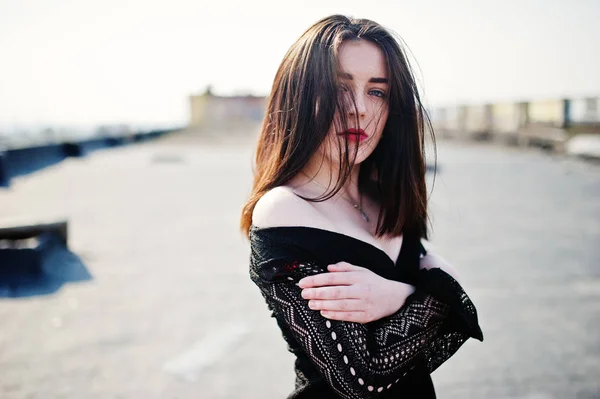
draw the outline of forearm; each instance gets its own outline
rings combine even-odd
[[[441,269],[419,272],[420,276],[429,281],[419,281],[416,288],[407,284],[397,283],[386,285],[383,290],[394,288],[399,291],[413,292],[398,311],[373,323],[363,324],[324,318],[320,312],[310,309],[307,300],[302,297],[301,289],[297,282],[309,275],[319,275],[327,271],[326,265],[313,262],[301,262],[278,257],[268,261],[251,263],[251,277],[261,290],[280,326],[285,325],[284,334],[289,333],[302,348],[330,385],[343,398],[376,398],[377,394],[406,378],[410,379],[412,370],[423,361],[428,369],[433,370],[450,357],[468,337],[482,339],[474,307],[455,280]]]
[[[418,364],[426,361],[423,356],[430,346],[439,336],[439,330],[449,311],[449,307],[426,294],[417,292],[399,311],[377,323],[360,324],[323,318],[320,313],[309,309],[300,294],[300,288],[291,282],[272,283],[256,280],[280,324],[286,325],[290,332],[338,395],[347,399],[374,399],[385,389],[411,378],[411,374]]]
[[[307,300],[302,297],[302,288],[296,283],[309,275],[318,275],[327,271],[326,265],[310,262],[287,261],[275,258],[270,262],[263,262],[251,271],[251,277],[261,290],[280,325],[287,325],[287,330],[303,349],[333,389],[343,398],[375,398],[380,392],[410,377],[413,370],[425,361],[422,355],[439,336],[439,329],[449,313],[449,307],[424,292],[415,291],[399,310],[376,323],[355,323],[324,318],[320,312],[309,308]],[[412,285],[395,283],[379,287],[384,290],[395,288],[405,295],[415,289]]]

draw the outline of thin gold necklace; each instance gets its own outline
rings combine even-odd
[[[367,222],[369,222],[369,218],[362,208],[362,194],[359,194],[360,200],[360,204],[358,204],[354,203],[351,199],[346,198],[345,196],[341,195],[340,196],[348,202],[356,209],[360,212],[362,218]],[[328,188],[322,185],[315,180],[309,177],[306,173],[302,171],[303,174],[313,182],[323,189],[328,190]]]

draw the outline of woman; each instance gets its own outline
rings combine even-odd
[[[250,276],[260,289],[291,350],[296,356],[296,386],[289,398],[435,397],[430,373],[451,356],[470,336],[482,340],[475,308],[458,283],[456,273],[448,263],[424,249],[420,240],[427,238],[427,202],[423,143],[425,114],[405,56],[397,41],[376,22],[334,15],[313,24],[288,51],[276,75],[258,143],[253,190],[242,212],[241,227],[251,242]]]

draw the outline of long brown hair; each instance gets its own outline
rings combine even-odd
[[[253,188],[242,210],[240,228],[247,237],[252,221],[252,213],[257,202],[267,191],[284,184],[301,171],[325,139],[333,121],[336,110],[343,110],[345,106],[339,92],[337,55],[340,44],[347,40],[367,40],[377,45],[385,55],[389,87],[388,101],[389,113],[380,141],[369,157],[361,163],[358,183],[360,191],[370,193],[381,205],[376,234],[394,236],[409,232],[427,239],[427,205],[424,131],[427,126],[435,146],[435,139],[429,118],[421,102],[416,83],[405,54],[398,41],[381,25],[366,19],[352,19],[338,14],[324,18],[308,28],[287,52],[277,72],[271,91],[256,150]],[[346,139],[344,148],[340,148],[340,163],[339,178],[330,194],[319,198],[304,198],[310,201],[323,201],[332,197],[342,188],[351,171],[354,158],[348,154],[348,143]],[[347,124],[344,112],[340,112],[343,124]]]

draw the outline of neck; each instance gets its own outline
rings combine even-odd
[[[339,177],[339,165],[335,164],[331,164],[326,161],[316,160],[313,157],[302,170],[306,182],[313,180],[321,188],[322,193],[329,192],[332,190]],[[340,192],[348,197],[356,203],[359,203],[361,197],[358,186],[358,179],[360,168],[360,164],[358,164],[353,166],[351,173],[349,177],[344,184]]]

